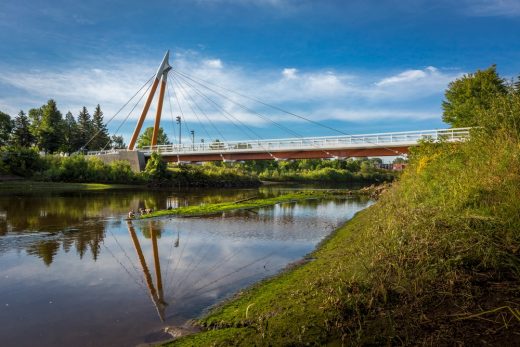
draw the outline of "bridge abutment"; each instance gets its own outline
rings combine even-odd
[[[139,151],[133,150],[121,150],[111,153],[101,154],[95,155],[105,163],[109,164],[115,161],[121,160],[129,162],[132,171],[136,172],[140,172],[144,171],[146,164],[145,158],[143,153]]]

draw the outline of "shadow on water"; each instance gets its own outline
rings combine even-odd
[[[288,264],[299,259],[313,249],[316,244],[355,213],[371,203],[367,200],[310,200],[245,211],[233,211],[200,218],[171,218],[125,221],[128,209],[151,208],[155,209],[227,201],[235,201],[255,196],[271,196],[286,192],[285,186],[256,189],[169,191],[118,191],[38,196],[0,196],[0,311],[0,334],[3,345],[30,346],[37,339],[39,345],[111,346],[130,345],[157,339],[166,325],[178,325],[201,314],[204,310],[252,283],[277,273]]]

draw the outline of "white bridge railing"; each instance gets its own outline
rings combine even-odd
[[[140,151],[147,155],[156,152],[169,155],[186,154],[197,154],[214,153],[218,154],[252,152],[277,152],[281,151],[314,150],[361,148],[377,148],[407,146],[414,146],[421,140],[426,140],[455,142],[462,141],[469,137],[470,128],[454,128],[446,129],[368,134],[336,136],[277,139],[250,141],[216,141],[209,143],[190,143],[163,145],[143,147]],[[106,154],[117,152],[116,150],[96,152],[88,152],[89,155]]]

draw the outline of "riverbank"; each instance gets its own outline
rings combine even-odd
[[[126,189],[143,188],[142,186],[115,184],[87,183],[75,183],[53,182],[45,182],[25,180],[13,180],[11,181],[0,181],[0,194],[29,193],[42,193],[51,192],[55,193],[77,191],[94,191],[105,190]]]
[[[520,130],[511,126],[509,117],[504,116],[489,127],[473,130],[469,141],[459,144],[426,142],[412,151],[409,165],[399,181],[384,193],[376,204],[358,214],[311,254],[307,263],[246,290],[196,322],[206,331],[174,341],[173,346],[283,345],[306,344],[320,345],[330,343],[350,345],[520,345],[520,246]],[[520,98],[509,108],[492,113],[517,117],[520,112]]]

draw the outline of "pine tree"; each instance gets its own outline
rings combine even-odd
[[[87,150],[91,148],[91,143],[87,142],[92,138],[93,134],[93,129],[94,129],[90,115],[85,105],[80,112],[78,116],[77,124],[78,130],[77,138],[80,145],[80,149],[87,149]]]
[[[103,116],[103,111],[102,113],[99,103],[94,112],[92,121],[94,130],[93,130],[95,137],[92,141],[90,148],[93,150],[100,150],[104,148],[108,145],[110,145],[111,139],[109,135],[107,127],[104,123]]]
[[[39,138],[37,138],[38,144],[39,147],[46,152],[54,153],[62,146],[63,140],[63,120],[61,112],[58,109],[56,103],[53,99],[50,99],[46,105],[41,108],[41,123],[39,129]]]
[[[9,139],[11,131],[13,127],[13,123],[10,116],[9,115],[5,113],[0,111],[0,146],[5,146],[7,143]]]
[[[62,150],[67,153],[71,153],[77,151],[81,145],[78,140],[78,126],[74,117],[70,111],[66,114],[63,126],[63,143]]]
[[[17,116],[14,121],[14,127],[12,132],[10,141],[13,146],[22,147],[30,147],[34,143],[35,139],[33,135],[30,130],[30,124],[29,119],[25,113],[21,110]]]

